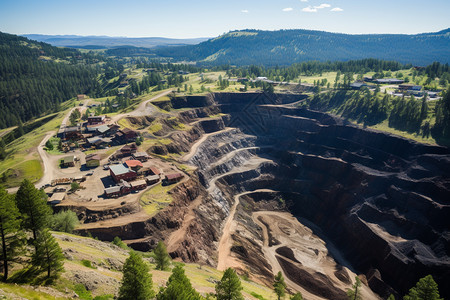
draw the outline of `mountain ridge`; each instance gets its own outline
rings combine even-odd
[[[169,57],[175,60],[184,60],[197,61],[203,64],[217,65],[224,64],[241,65],[262,64],[267,66],[284,65],[311,60],[328,61],[342,61],[369,58],[374,58],[386,60],[394,60],[404,63],[411,63],[419,65],[424,65],[437,61],[444,63],[450,63],[450,28],[437,32],[408,35],[404,34],[360,34],[356,35],[313,30],[293,29],[273,31],[268,31],[249,29],[229,32],[216,38],[205,41],[197,45],[174,47],[158,47],[154,49],[156,55],[163,57]]]

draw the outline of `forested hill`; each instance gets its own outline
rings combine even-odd
[[[165,57],[171,57],[178,60],[200,61],[205,64],[219,65],[221,64],[240,65],[262,64],[267,66],[284,65],[311,60],[328,61],[341,61],[368,58],[376,58],[386,60],[391,60],[418,65],[426,65],[436,61],[443,63],[450,63],[450,28],[439,32],[413,35],[385,34],[363,35],[353,35],[306,30],[290,30],[272,31],[246,30],[230,32],[217,38],[206,41],[196,45],[176,47],[162,47],[156,50],[157,55]]]
[[[54,47],[48,44],[31,41],[26,38],[0,32],[0,129],[16,125],[48,112],[57,110],[61,103],[79,94],[88,93],[96,87],[97,83],[96,78],[97,70],[89,64],[96,63],[96,58],[90,54],[82,54],[77,50]]]

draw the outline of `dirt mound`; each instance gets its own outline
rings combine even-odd
[[[281,247],[276,249],[276,253],[279,254],[279,255],[289,259],[290,260],[295,262],[301,264],[295,257],[294,252],[289,248],[285,246]]]
[[[348,298],[345,292],[341,290],[334,288],[334,286],[330,279],[322,274],[318,273],[311,274],[304,270],[299,268],[286,260],[282,257],[276,256],[278,261],[282,267],[284,272],[289,276],[289,278],[313,294],[318,295],[327,299],[343,300],[347,300]]]

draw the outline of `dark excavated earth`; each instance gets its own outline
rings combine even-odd
[[[305,96],[254,94],[220,94],[205,97],[196,97],[174,101],[181,107],[219,107],[221,112],[229,115],[224,118],[225,126],[237,128],[245,134],[256,138],[251,141],[260,157],[268,157],[276,163],[259,167],[258,174],[248,172],[228,175],[222,179],[225,184],[240,192],[266,187],[279,192],[286,201],[290,212],[315,224],[327,238],[335,244],[355,269],[367,275],[369,286],[383,297],[389,292],[391,287],[401,294],[405,293],[423,276],[431,273],[440,286],[441,296],[450,297],[450,261],[450,233],[450,148],[421,144],[399,137],[355,126],[338,117],[286,104],[302,100]],[[199,162],[199,177],[206,187],[211,175],[204,170]],[[284,249],[282,256],[292,257],[288,250]],[[218,155],[211,152],[200,157]],[[200,150],[208,152],[208,144]]]

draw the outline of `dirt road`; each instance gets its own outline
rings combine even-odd
[[[156,107],[148,103],[162,97],[166,96],[172,92],[172,90],[168,90],[170,91],[166,91],[140,103],[138,107],[134,110],[128,113],[120,114],[116,115],[111,118],[111,122],[113,123],[119,121],[121,118],[130,116],[131,117],[135,117],[152,115],[159,112]]]
[[[240,198],[241,196],[259,192],[276,192],[269,189],[259,189],[257,190],[244,192],[234,196],[234,202],[230,210],[229,215],[224,226],[218,248],[218,260],[217,269],[222,271],[230,267],[235,267],[237,264],[233,257],[231,255],[232,240],[231,236],[235,231],[237,224],[234,220],[236,209],[240,202]]]

